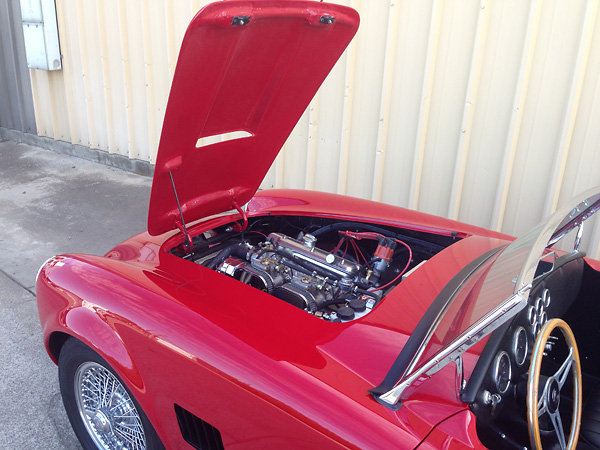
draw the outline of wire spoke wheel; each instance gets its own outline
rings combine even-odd
[[[86,362],[77,369],[74,379],[77,406],[83,422],[89,434],[100,449],[113,450],[145,450],[146,446],[144,431],[140,416],[131,398],[123,386],[112,373],[98,363],[92,362]]]
[[[72,338],[66,341],[61,350],[59,357],[59,380],[64,406],[74,431],[85,450],[164,450],[164,446],[142,408],[126,385],[104,358],[79,340]]]

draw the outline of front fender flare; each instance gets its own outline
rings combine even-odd
[[[80,307],[68,311],[65,317],[66,330],[64,331],[67,335],[77,339],[84,343],[106,360],[121,377],[129,382],[130,388],[134,388],[139,391],[144,391],[144,385],[140,374],[136,366],[116,330],[109,326],[96,312],[84,307]],[[55,333],[51,333],[50,342],[53,338]],[[97,345],[101,342],[101,346]]]

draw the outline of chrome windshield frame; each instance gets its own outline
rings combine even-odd
[[[499,304],[444,346],[430,358],[419,365],[419,359],[423,356],[428,341],[421,344],[404,373],[392,389],[374,397],[377,401],[394,409],[399,407],[398,402],[407,397],[410,392],[424,381],[449,363],[455,360],[459,366],[462,353],[513,317],[526,306],[529,294],[539,261],[548,247],[554,244],[575,228],[582,228],[582,223],[600,209],[600,186],[582,193],[560,208],[556,212],[502,250],[491,266],[477,298],[494,298],[503,299]],[[441,321],[443,314],[449,310],[449,304],[455,300],[468,279],[479,272],[473,269],[465,278],[460,287],[451,294],[451,298],[426,334],[429,339],[433,335]],[[581,236],[579,232],[575,242],[580,242]]]
[[[523,309],[527,303],[527,296],[522,293],[513,295],[492,311],[468,328],[433,357],[420,367],[404,378],[393,389],[378,397],[381,401],[394,406],[410,386],[415,388],[419,385],[418,381],[423,381],[453,361],[457,361],[466,350],[474,345],[484,337],[492,332]],[[462,361],[456,364],[461,365]]]

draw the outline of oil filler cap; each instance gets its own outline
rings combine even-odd
[[[364,300],[360,299],[353,299],[348,302],[348,306],[353,310],[356,312],[361,312],[365,311],[366,307],[366,303]]]
[[[338,317],[343,320],[352,320],[354,317],[354,310],[348,306],[344,306],[339,308],[336,312]]]

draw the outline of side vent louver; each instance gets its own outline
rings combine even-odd
[[[175,412],[183,438],[191,445],[197,449],[202,450],[224,450],[220,433],[217,429],[188,411],[176,404],[175,405]]]

